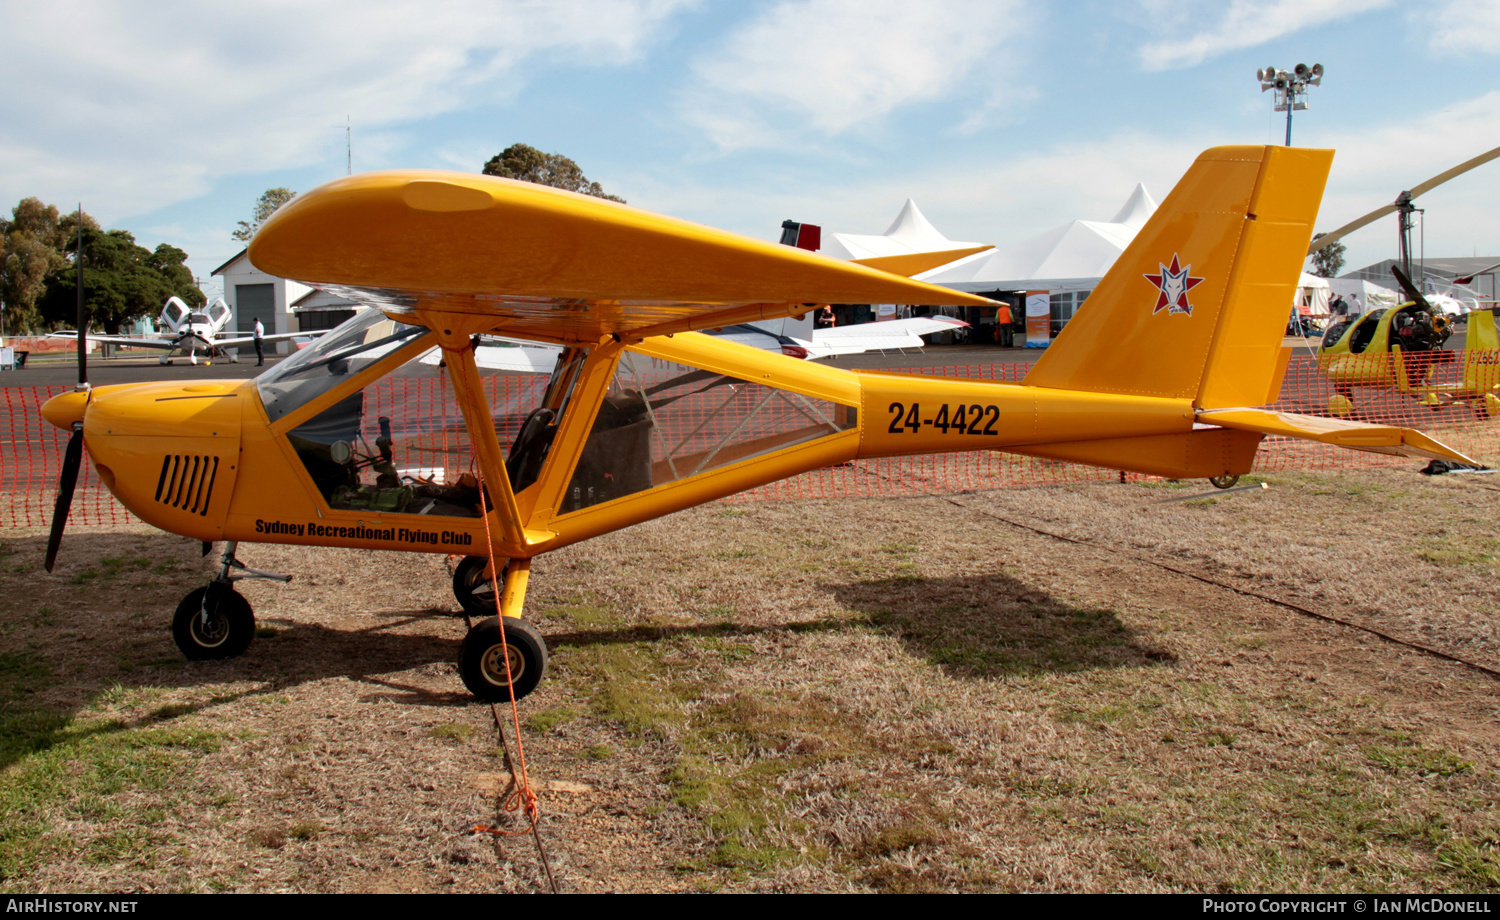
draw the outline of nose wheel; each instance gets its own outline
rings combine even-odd
[[[229,583],[215,581],[188,594],[177,607],[172,626],[173,638],[185,657],[191,660],[221,660],[236,657],[244,653],[254,637],[255,622],[251,606]]]
[[[255,621],[251,604],[233,588],[233,582],[245,578],[254,578],[290,582],[291,576],[260,571],[246,567],[235,558],[236,542],[226,542],[218,576],[207,585],[189,593],[178,606],[174,615],[172,629],[174,641],[188,660],[222,660],[237,657],[247,650],[255,635]],[[205,556],[209,545],[205,543]]]
[[[544,639],[535,626],[516,617],[492,617],[474,624],[461,644],[459,659],[460,674],[465,685],[476,698],[484,702],[502,702],[510,700],[512,689],[516,700],[524,698],[536,688],[544,675],[547,662],[547,649]]]

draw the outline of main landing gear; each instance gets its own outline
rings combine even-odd
[[[517,617],[491,617],[476,623],[464,638],[460,649],[459,666],[464,685],[482,702],[504,702],[510,699],[509,688],[513,688],[516,701],[524,698],[537,687],[545,673],[548,655],[545,641],[535,626]]]
[[[548,655],[545,641],[537,628],[521,618],[530,565],[530,559],[503,560],[492,578],[488,572],[489,560],[483,557],[466,557],[455,570],[453,585],[455,596],[467,614],[486,617],[473,625],[461,644],[458,664],[463,683],[482,702],[502,702],[523,699],[538,686],[545,673]],[[494,588],[495,584],[502,586],[497,605]]]
[[[454,570],[452,582],[455,597],[465,613],[471,616],[494,616],[497,612],[497,600],[494,593],[494,584],[505,585],[509,560],[500,560],[499,569],[492,580],[488,571],[489,560],[484,557],[470,556],[464,558]]]
[[[236,657],[244,653],[254,637],[255,623],[251,606],[233,587],[233,582],[245,578],[259,578],[290,583],[292,577],[247,568],[235,558],[236,541],[226,542],[218,576],[206,586],[190,592],[177,607],[172,626],[174,640],[181,651],[189,660],[221,660]]]

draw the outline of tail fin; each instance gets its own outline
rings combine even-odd
[[[1332,159],[1333,151],[1278,147],[1220,147],[1204,152],[1157,210],[1024,381],[1026,385],[1193,400],[1200,409],[1262,405],[1279,369],[1281,341]]]

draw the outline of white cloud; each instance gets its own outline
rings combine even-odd
[[[817,223],[829,232],[881,233],[910,196],[937,227],[951,238],[1008,245],[1075,218],[1109,220],[1140,181],[1161,202],[1199,153],[1223,139],[1215,129],[1208,127],[1157,135],[1135,130],[1119,131],[1088,142],[1058,144],[1021,156],[1006,154],[965,161],[941,157],[919,170],[893,170],[853,181],[828,181],[826,176],[781,183],[758,177],[739,185],[719,184],[709,187],[681,176],[628,176],[633,204],[773,241],[784,218]],[[1390,121],[1342,133],[1316,227],[1330,229],[1392,201],[1399,193],[1499,143],[1493,127],[1500,122],[1500,90],[1409,120],[1401,113],[1388,113]],[[1435,256],[1500,255],[1500,231],[1490,216],[1500,198],[1500,160],[1494,160],[1426,194],[1416,202],[1426,210],[1426,252]],[[1395,220],[1388,217],[1348,237],[1349,269],[1395,255]]]
[[[684,181],[631,177],[632,204],[766,239],[775,239],[782,219],[819,223],[825,232],[882,233],[909,197],[914,198],[928,218],[950,238],[1001,244],[1017,242],[1074,218],[1110,220],[1140,181],[1160,201],[1207,144],[1196,138],[1160,137],[1129,130],[1089,142],[1062,144],[1020,157],[987,156],[972,162],[945,162],[942,168],[890,173],[861,181],[834,184],[813,179],[796,184],[756,182],[747,186],[707,188]]]
[[[11,89],[0,100],[0,121],[10,128],[0,138],[0,194],[11,200],[30,194],[65,201],[82,199],[106,221],[202,194],[218,176],[300,167],[325,157],[347,113],[378,155],[393,142],[389,129],[415,119],[509,97],[525,83],[528,66],[560,55],[584,65],[613,65],[638,59],[672,13],[692,0],[576,0],[566,4],[524,0],[476,0],[423,4],[386,0],[358,4],[275,2],[255,4],[129,4],[82,0],[72,3],[7,3],[0,53],[12,75]]]
[[[1470,52],[1493,53],[1500,51],[1500,0],[1449,0],[1433,17],[1434,31],[1430,46],[1439,52]]]
[[[1391,0],[1232,0],[1215,26],[1197,31],[1183,38],[1151,42],[1140,50],[1140,60],[1144,69],[1154,71],[1193,66],[1207,59],[1235,50],[1254,47],[1292,33],[1389,4]],[[1216,15],[1223,8],[1214,3],[1207,8]]]
[[[683,99],[684,116],[722,149],[766,145],[806,130],[830,137],[873,122],[902,106],[943,99],[967,87],[979,63],[995,56],[998,48],[1018,35],[1029,18],[1014,0],[948,0],[914,3],[903,0],[787,0],[770,9],[730,36],[720,47],[696,59],[692,68],[700,82]]]

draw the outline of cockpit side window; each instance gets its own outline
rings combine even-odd
[[[628,349],[623,354],[571,478],[561,511],[565,513],[647,490],[849,430],[857,426],[857,409],[746,380],[649,357]]]
[[[559,356],[540,405],[523,420],[508,452],[506,466],[513,490],[519,492],[533,484],[539,475],[556,434],[588,354],[583,348],[569,348]]]
[[[479,516],[481,506],[478,467],[473,444],[446,368],[443,352],[435,349],[415,357],[291,429],[286,436],[329,509],[472,518]],[[501,446],[514,489],[519,491],[536,480],[566,409],[588,352],[583,349],[561,350],[550,373],[519,371],[489,361],[485,350],[513,347],[481,336],[477,351],[490,420]],[[317,366],[331,355],[336,360],[354,360],[353,349],[389,338],[373,328],[344,342],[310,365]],[[314,369],[310,379],[322,380]]]

